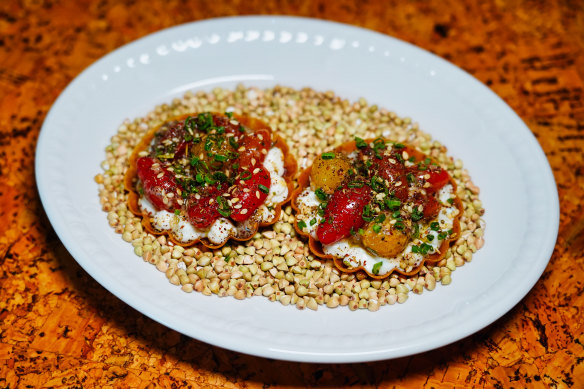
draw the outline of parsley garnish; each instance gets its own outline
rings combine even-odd
[[[412,221],[418,221],[422,219],[423,215],[423,213],[418,210],[418,207],[414,207],[412,211],[411,216]]]
[[[269,193],[269,188],[261,184],[258,185],[259,190],[266,194]]]
[[[328,199],[328,195],[321,189],[323,188],[318,188],[315,192],[316,197],[321,201],[327,201]]]
[[[384,262],[380,261],[376,263],[375,264],[372,269],[372,273],[376,275],[378,275],[381,267],[383,263]]]
[[[361,138],[357,137],[355,137],[356,147],[360,149],[368,146],[366,142]]]
[[[221,215],[225,217],[229,217],[231,214],[231,208],[228,203],[226,199],[222,196],[220,195],[216,197],[217,204],[218,202],[219,207],[217,210]]]

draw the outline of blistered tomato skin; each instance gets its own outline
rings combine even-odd
[[[177,186],[172,175],[168,170],[161,168],[153,169],[153,165],[160,162],[158,159],[150,157],[142,157],[137,160],[137,174],[142,183],[145,197],[159,210],[173,211],[177,206],[176,196]],[[173,197],[164,196],[169,193],[173,193]]]
[[[261,162],[264,160],[268,150],[271,146],[271,136],[269,131],[262,129],[255,132],[246,134],[240,143],[240,151],[241,149],[239,160],[240,167],[245,168],[249,168],[253,170],[255,163]]]
[[[390,190],[396,198],[403,202],[407,201],[408,195],[408,182],[406,176],[407,172],[403,165],[398,163],[392,163],[390,157],[384,156],[377,166],[377,174],[386,181],[390,183]],[[398,183],[399,181],[399,185],[395,185]]]
[[[237,203],[232,201],[232,207],[231,218],[236,221],[242,222],[248,219],[260,205],[264,202],[268,195],[271,181],[268,171],[262,166],[254,168],[252,171],[246,170],[242,170],[239,176],[238,184],[233,191],[231,198],[238,199]]]
[[[190,223],[197,228],[204,228],[209,226],[221,216],[218,210],[219,205],[216,199],[222,193],[222,189],[220,189],[215,186],[210,186],[205,188],[204,192],[198,195],[199,199],[194,196],[196,195],[191,195],[188,202],[189,206],[187,209],[187,217]]]
[[[441,168],[437,168],[439,169],[430,170],[426,172],[422,171],[423,175],[428,174],[431,176],[425,181],[430,183],[432,191],[437,191],[446,185],[449,181],[450,177],[447,171]]]
[[[364,225],[365,222],[362,217],[363,209],[369,202],[371,198],[371,190],[367,185],[360,188],[350,188],[345,186],[334,192],[329,201],[324,213],[324,223],[320,224],[317,229],[317,236],[320,242],[324,244],[332,244],[351,235],[351,230],[355,231]]]

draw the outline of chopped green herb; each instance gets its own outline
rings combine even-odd
[[[428,241],[433,241],[434,239],[434,235],[430,234],[429,233],[426,237]]]
[[[368,146],[366,142],[361,138],[357,137],[355,137],[356,147],[360,149]]]
[[[420,246],[420,250],[422,254],[426,254],[431,250],[433,249],[433,246],[430,245],[425,243],[422,243]]]
[[[414,175],[410,172],[411,173],[407,173],[406,176],[408,183],[414,183],[416,180]]]
[[[269,192],[269,188],[261,184],[259,184],[258,187],[261,192],[268,194]]]
[[[184,123],[184,128],[188,131],[192,132],[194,126],[193,119],[191,116],[188,116]]]
[[[370,181],[370,187],[375,191],[379,192],[383,192],[385,188],[384,182],[383,179],[377,176],[373,176]]]
[[[179,214],[180,216],[180,210],[179,209],[175,209],[174,212],[174,214],[178,216]]]
[[[229,143],[231,146],[232,147],[237,150],[239,148],[239,144],[236,141],[234,137],[229,137]]]
[[[376,263],[375,264],[372,269],[372,273],[376,275],[378,275],[381,267],[383,263],[384,262],[380,261]]]
[[[212,178],[213,177],[208,174],[204,176],[205,183],[209,184],[207,185],[212,185],[216,183],[216,180]]]
[[[413,223],[413,228],[412,239],[417,239],[419,236],[419,224],[417,223]]]
[[[452,205],[454,202],[454,198],[451,198],[447,199],[447,202]]]
[[[312,226],[316,224],[317,222],[318,221],[314,218],[310,220],[309,224]]]
[[[315,192],[316,197],[321,201],[327,201],[328,199],[328,195],[321,189],[323,188],[318,188]]]
[[[386,217],[386,215],[385,214],[381,214],[376,218],[377,222],[381,223],[385,221]]]
[[[381,230],[381,225],[377,224],[374,224],[372,228],[375,233],[379,233]]]
[[[350,188],[360,188],[364,186],[364,183],[359,181],[353,181],[349,183],[346,185]]]
[[[248,170],[244,170],[241,174],[240,179],[246,181],[252,178],[252,172],[251,172]]]
[[[328,153],[324,153],[321,155],[322,159],[328,160],[330,159],[334,159],[335,157],[335,153],[333,152],[326,152]]]
[[[218,181],[223,182],[227,181],[228,178],[225,173],[224,173],[220,171],[217,171],[213,173],[213,178],[214,178]]]
[[[361,236],[362,235],[364,234],[364,230],[361,228],[359,228],[358,232]]]
[[[362,215],[362,219],[366,221],[367,222],[372,222],[375,217],[373,210],[372,210],[370,205],[366,205],[363,210]]]
[[[301,230],[307,227],[307,226],[305,222],[306,221],[300,220],[297,224],[298,226]]]
[[[228,203],[226,199],[222,196],[220,195],[216,197],[217,204],[218,202],[219,207],[217,210],[221,215],[225,217],[229,217],[231,214],[231,208]]]
[[[231,119],[233,116],[233,112],[225,112],[225,115],[229,118]]]
[[[422,219],[423,217],[423,212],[418,211],[418,207],[414,207],[412,210],[411,217],[412,221],[418,221]]]
[[[398,210],[401,205],[401,201],[396,199],[385,198],[385,200],[384,201],[386,206],[391,210]]]
[[[217,154],[214,155],[214,160],[218,162],[224,162],[228,160],[228,157],[223,155]]]
[[[400,143],[394,143],[393,146],[394,147],[397,149],[401,149],[405,148],[405,145]]]
[[[430,223],[430,229],[434,231],[439,231],[440,227],[440,226],[438,222],[434,221],[435,222]]]

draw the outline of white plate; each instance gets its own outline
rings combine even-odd
[[[510,108],[490,90],[462,70],[437,57],[411,45],[377,33],[345,25],[309,19],[282,17],[240,17],[211,20],[183,25],[155,33],[119,49],[90,66],[65,89],[48,114],[41,131],[36,154],[36,178],[43,205],[60,239],[79,264],[109,291],[139,311],[174,330],[214,345],[250,354],[278,359],[311,362],[341,362],[370,361],[404,356],[443,346],[476,332],[501,317],[527,294],[543,272],[554,248],[558,227],[559,211],[556,187],[549,164],[531,132]],[[281,84],[299,88],[307,85],[318,90],[332,90],[346,98],[366,97],[368,101],[413,118],[428,132],[448,146],[451,155],[462,159],[481,191],[487,226],[484,247],[473,258],[473,262],[455,271],[452,285],[411,297],[407,304],[382,307],[378,312],[320,308],[317,312],[286,307],[259,297],[243,301],[185,293],[169,283],[163,275],[134,255],[131,246],[110,228],[99,204],[94,178],[109,140],[124,119],[143,115],[158,103],[167,102],[189,90],[233,87],[240,82],[250,86],[266,87]]]

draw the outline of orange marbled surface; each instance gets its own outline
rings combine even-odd
[[[246,1],[75,1],[0,1],[0,219],[0,361],[0,387],[226,387],[243,388],[308,386],[423,387],[584,387],[584,286],[581,275],[584,268],[584,5],[578,1],[409,1]],[[61,245],[42,210],[34,182],[34,150],[42,121],[59,93],[83,68],[121,45],[168,26],[211,17],[249,14],[284,14],[317,17],[365,27],[408,41],[446,58],[487,84],[519,114],[539,140],[553,169],[560,197],[561,214],[559,239],[549,265],[531,293],[499,321],[476,334],[451,345],[426,353],[392,361],[343,365],[298,364],[251,357],[204,344],[171,331],[126,306],[87,275]]]

